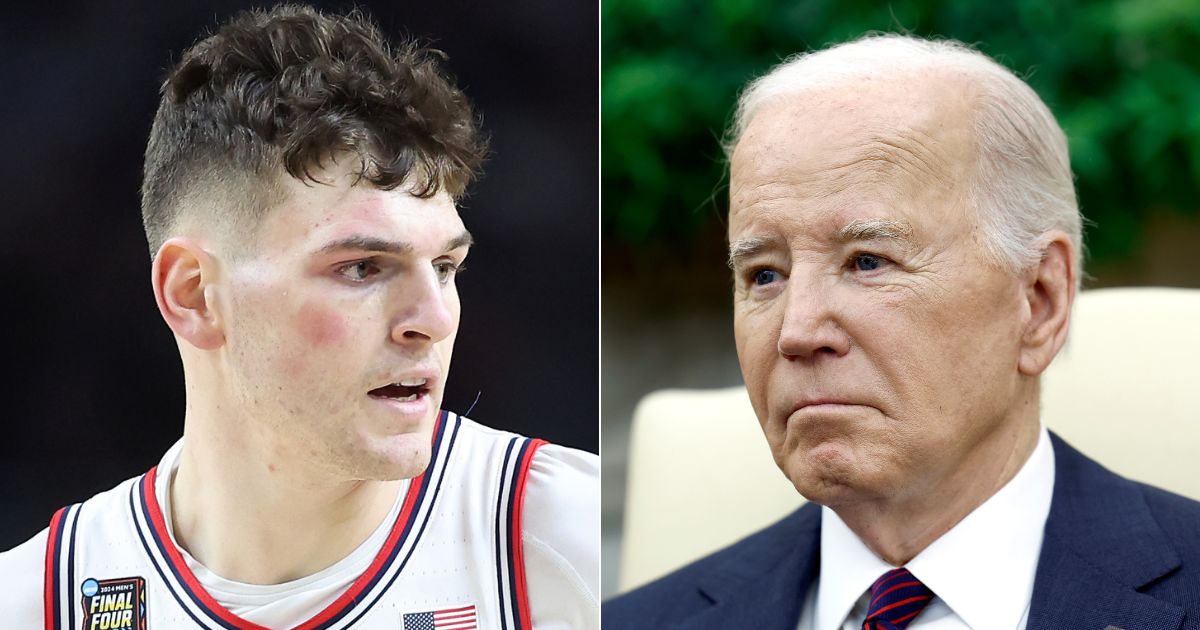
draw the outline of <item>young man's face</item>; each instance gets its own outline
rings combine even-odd
[[[271,449],[271,463],[280,468],[303,463],[345,480],[410,478],[423,472],[429,460],[431,432],[442,398],[461,310],[454,277],[466,256],[471,240],[450,197],[444,191],[426,200],[399,189],[384,192],[365,183],[352,187],[353,178],[341,172],[334,180],[328,170],[319,177],[336,185],[305,184],[285,176],[288,200],[266,213],[247,255],[227,263],[227,302],[219,308],[227,317],[223,373],[231,380],[223,385],[245,419]]]

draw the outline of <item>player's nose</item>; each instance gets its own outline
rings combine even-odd
[[[428,272],[416,273],[397,299],[397,309],[391,328],[392,341],[403,344],[437,343],[455,332],[458,320],[457,294],[452,284],[444,282],[436,270],[431,268]]]

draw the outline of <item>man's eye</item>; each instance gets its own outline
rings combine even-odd
[[[877,269],[886,262],[883,257],[871,254],[857,254],[852,259],[852,264],[855,270],[860,271],[872,271]]]
[[[433,264],[437,275],[438,279],[441,284],[447,284],[452,278],[466,269],[465,265],[457,264],[450,262],[441,262]]]
[[[352,281],[361,282],[380,272],[378,265],[372,261],[368,260],[364,260],[347,264],[342,266],[337,269],[337,273]]]
[[[753,283],[757,286],[764,286],[776,281],[779,276],[778,272],[768,269],[761,269],[753,273],[752,277]]]

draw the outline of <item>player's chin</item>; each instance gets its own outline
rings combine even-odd
[[[365,441],[355,458],[356,478],[385,481],[413,478],[423,473],[429,466],[432,451],[430,433],[416,432],[382,437],[376,436]]]

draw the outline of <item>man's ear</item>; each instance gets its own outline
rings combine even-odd
[[[1049,365],[1064,344],[1068,334],[1070,315],[1076,289],[1075,249],[1066,233],[1055,231],[1047,234],[1040,262],[1025,275],[1025,296],[1029,317],[1023,335],[1018,367],[1021,373],[1031,376],[1040,375]]]
[[[175,334],[200,350],[214,350],[224,343],[223,323],[215,306],[211,301],[213,283],[217,276],[217,261],[194,240],[181,237],[168,239],[159,249],[152,264],[152,284],[157,304],[163,319]]]

